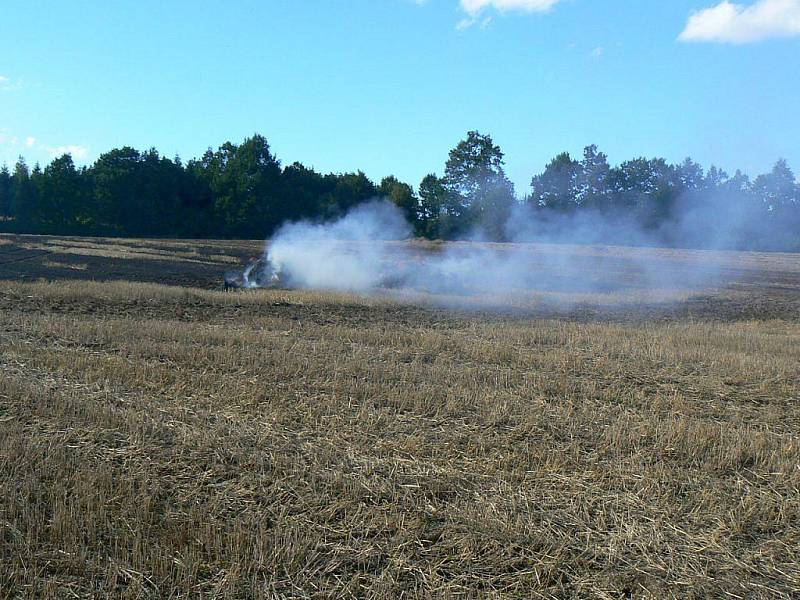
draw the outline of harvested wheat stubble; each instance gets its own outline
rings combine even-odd
[[[236,294],[121,282],[4,283],[0,291],[0,597],[470,598],[595,597],[615,598],[798,597],[800,588],[800,323],[791,318],[743,319],[746,310],[707,319],[686,318],[680,310],[625,316],[626,307],[611,318],[545,319],[540,312],[491,313],[441,310],[379,298],[280,290]],[[736,294],[736,305],[755,306],[772,292],[755,287],[706,298],[710,310],[725,305],[724,294]]]

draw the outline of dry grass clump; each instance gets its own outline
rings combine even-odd
[[[465,598],[666,598],[793,598],[800,594],[800,324],[791,320],[582,322],[500,314],[452,313],[382,298],[274,290],[245,295],[125,282],[1,282],[0,301],[0,597]]]

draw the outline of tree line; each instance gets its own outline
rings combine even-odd
[[[674,166],[662,158],[636,158],[612,167],[596,146],[586,146],[581,157],[559,154],[534,178],[525,194],[519,196],[504,171],[504,154],[489,136],[472,130],[449,154],[442,175],[430,173],[415,188],[391,175],[376,183],[360,172],[322,174],[297,162],[283,166],[264,136],[255,135],[238,144],[228,142],[184,164],[179,157],[167,158],[154,149],[141,152],[128,146],[103,153],[91,166],[76,167],[69,153],[31,169],[21,157],[13,167],[0,168],[0,230],[21,233],[147,237],[236,238],[266,238],[284,222],[305,219],[330,221],[353,207],[376,198],[387,198],[402,210],[418,236],[436,239],[551,239],[598,243],[650,242],[669,245],[716,246],[777,250],[800,250],[800,187],[786,161],[780,159],[770,172],[752,179],[738,171],[731,176],[714,166],[706,171],[690,158]]]

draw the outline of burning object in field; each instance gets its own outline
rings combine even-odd
[[[281,275],[281,270],[274,265],[266,256],[260,257],[252,257],[242,271],[231,272],[227,273],[224,278],[224,291],[239,289],[247,289],[270,288],[284,287],[286,283]]]

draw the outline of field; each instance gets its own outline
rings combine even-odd
[[[800,255],[531,245],[527,250],[540,269],[567,253],[585,267],[584,277],[609,279],[604,291],[540,289],[516,298],[475,296],[457,301],[418,292],[383,293],[369,297],[327,292],[272,290],[223,293],[221,274],[262,249],[259,242],[155,241],[0,236],[0,597],[245,598],[797,598],[800,586]],[[658,263],[670,282],[635,284],[643,263]],[[684,278],[680,274],[713,264],[715,277]],[[440,251],[438,244],[417,244],[419,253]]]

